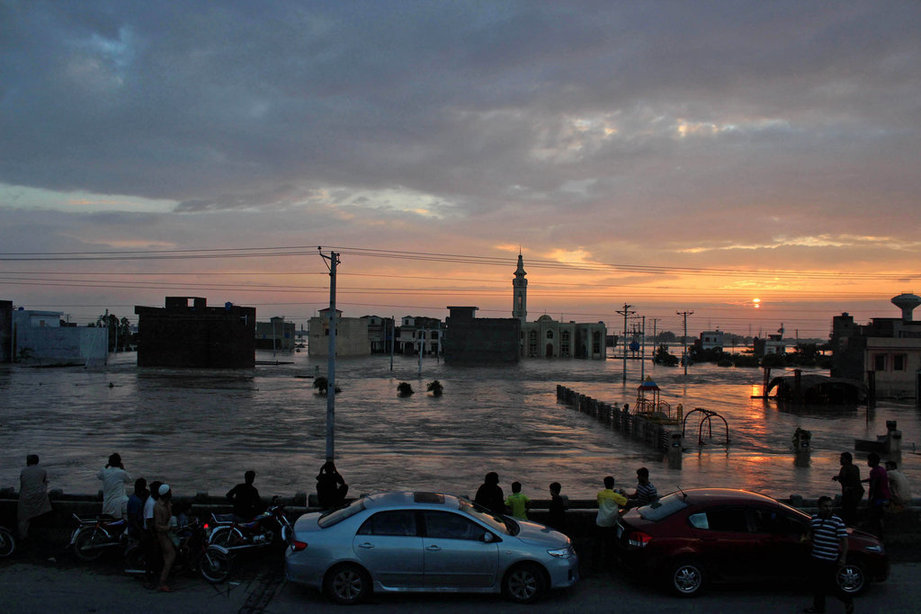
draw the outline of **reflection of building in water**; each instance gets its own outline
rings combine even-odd
[[[912,294],[902,294],[892,299],[893,303],[902,310],[902,318],[872,318],[870,323],[865,325],[855,324],[852,316],[846,313],[834,317],[830,344],[833,350],[831,376],[856,379],[864,382],[869,386],[874,384],[877,397],[913,398],[918,399],[921,386],[921,321],[913,321],[912,310],[921,303],[921,298]]]
[[[543,315],[533,322],[527,322],[527,284],[526,273],[523,267],[523,258],[520,253],[513,283],[513,318],[522,322],[519,338],[519,355],[525,358],[580,358],[605,359],[606,326],[603,322],[591,323],[582,323],[557,321],[548,315]]]

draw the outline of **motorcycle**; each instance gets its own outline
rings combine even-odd
[[[76,557],[84,561],[93,561],[98,559],[106,549],[127,546],[128,538],[126,530],[128,524],[126,519],[115,519],[109,516],[102,515],[91,518],[80,517],[73,513],[77,526],[72,533],[69,545],[73,550]]]
[[[279,504],[275,496],[268,509],[249,522],[239,523],[235,521],[232,514],[211,514],[212,520],[209,526],[210,532],[208,540],[210,544],[221,545],[231,552],[259,548],[263,548],[279,544],[287,545],[293,534],[293,528],[290,522],[284,514],[284,504]]]
[[[15,550],[16,542],[12,532],[4,527],[0,526],[0,558],[6,558],[12,555]]]
[[[177,530],[176,558],[173,571],[199,572],[203,578],[212,583],[221,583],[231,574],[231,556],[229,551],[222,546],[208,543],[205,528],[198,519],[193,519],[189,524]],[[125,555],[125,573],[138,575],[147,574],[147,553],[142,542],[132,542],[127,549]]]

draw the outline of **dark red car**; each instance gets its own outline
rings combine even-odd
[[[681,596],[694,596],[710,582],[764,582],[806,578],[811,546],[804,538],[808,531],[811,516],[769,497],[748,491],[732,489],[705,488],[679,491],[663,496],[655,503],[628,511],[622,516],[618,534],[622,561],[628,570],[665,582],[669,589]],[[861,592],[872,581],[884,581],[889,575],[889,561],[881,542],[869,533],[849,528],[847,564],[837,576],[842,589],[853,594]]]

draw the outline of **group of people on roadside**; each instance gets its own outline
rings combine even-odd
[[[881,539],[883,535],[885,515],[887,511],[900,511],[911,502],[911,490],[907,479],[898,469],[897,463],[892,460],[885,461],[885,466],[880,464],[880,456],[873,451],[867,455],[867,464],[870,469],[868,477],[861,480],[859,467],[853,463],[853,456],[849,451],[840,454],[840,469],[837,475],[833,476],[832,480],[839,482],[841,489],[841,516],[846,525],[853,526],[857,523],[857,509],[866,491],[867,495],[867,529]]]
[[[597,546],[594,550],[596,566],[602,556],[608,563],[613,558],[616,535],[615,531],[620,510],[645,505],[658,499],[657,488],[650,482],[649,471],[645,466],[636,470],[637,482],[634,492],[628,496],[622,489],[615,489],[615,480],[613,476],[608,476],[603,479],[604,489],[597,493],[598,511],[595,523],[598,535]],[[484,478],[484,482],[478,489],[473,501],[496,514],[509,514],[516,519],[527,520],[531,499],[521,492],[522,486],[517,480],[511,484],[512,493],[504,498],[502,489],[499,485],[499,475],[495,472],[488,472]],[[560,493],[562,489],[560,482],[554,482],[549,485],[550,501],[546,521],[546,525],[565,534],[566,528],[565,511],[568,505],[568,498]]]

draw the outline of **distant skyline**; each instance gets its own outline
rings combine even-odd
[[[337,303],[347,316],[447,315],[446,305],[476,305],[481,317],[511,317],[513,272],[519,250],[528,272],[528,316],[606,322],[611,333],[621,331],[623,303],[661,329],[680,333],[680,312],[689,311],[688,332],[716,328],[740,334],[772,333],[783,324],[788,336],[827,338],[833,316],[847,310],[859,322],[899,315],[888,299],[902,292],[921,292],[921,36],[921,4],[913,2],[335,2],[0,2],[0,297],[29,309],[56,309],[85,324],[107,309],[134,321],[133,305],[162,306],[165,295],[206,296],[210,304],[254,305],[261,320],[280,314],[300,325],[328,303],[328,273],[316,247],[342,252]]]

